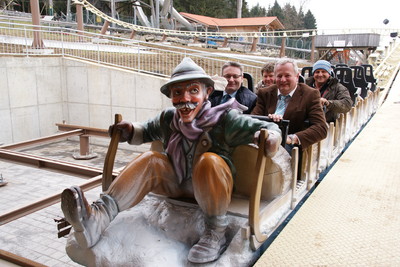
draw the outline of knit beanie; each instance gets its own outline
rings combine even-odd
[[[313,66],[312,73],[313,75],[316,70],[321,69],[326,70],[329,74],[331,71],[331,65],[328,61],[322,60],[318,60]]]

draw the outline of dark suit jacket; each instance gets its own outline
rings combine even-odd
[[[297,88],[289,102],[283,117],[286,120],[290,120],[288,134],[296,134],[301,143],[302,149],[305,149],[314,143],[316,143],[327,137],[327,124],[325,120],[325,116],[320,103],[320,98],[319,91],[302,83],[299,83]],[[251,114],[268,116],[268,114],[273,114],[276,109],[278,97],[278,89],[276,85],[273,85],[269,87],[260,89],[258,93],[257,103]],[[303,122],[309,121],[309,126]]]
[[[247,88],[243,86],[241,86],[238,90],[235,96],[235,99],[241,104],[249,108],[245,111],[242,113],[246,114],[250,114],[253,109],[256,105],[257,95],[255,94]],[[219,105],[223,96],[223,92],[221,91],[214,91],[211,95],[209,99],[211,103],[212,107]]]

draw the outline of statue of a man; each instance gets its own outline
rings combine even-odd
[[[276,153],[281,142],[280,130],[275,124],[254,119],[240,113],[245,108],[234,99],[213,108],[207,99],[214,89],[214,82],[204,71],[189,58],[185,58],[174,70],[170,80],[161,87],[161,92],[171,99],[174,107],[164,110],[158,116],[143,123],[131,123],[123,121],[114,126],[121,131],[121,137],[119,141],[137,144],[159,140],[163,143],[165,152],[148,151],[142,154],[129,163],[112,183],[107,191],[93,204],[89,205],[80,188],[75,186],[63,191],[61,206],[66,219],[73,227],[76,241],[83,248],[94,246],[98,241],[102,233],[119,212],[135,206],[150,192],[171,197],[193,197],[205,215],[205,230],[200,239],[189,251],[188,260],[194,263],[204,263],[216,260],[226,247],[225,231],[228,225],[226,214],[232,196],[234,169],[231,158],[232,152],[236,146],[250,143],[257,139],[259,130],[263,128],[269,129],[269,136],[265,143],[265,152],[269,157]]]

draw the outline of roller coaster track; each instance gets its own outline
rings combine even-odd
[[[394,29],[352,29],[340,30],[336,29],[324,30],[311,29],[301,30],[279,31],[255,32],[208,32],[188,31],[184,31],[146,27],[125,22],[111,17],[104,13],[88,2],[88,0],[73,0],[74,4],[79,4],[84,6],[89,11],[107,21],[125,28],[131,29],[134,31],[152,34],[170,36],[193,37],[200,37],[204,38],[213,37],[222,37],[226,38],[239,37],[260,38],[271,37],[293,37],[297,38],[314,36],[318,34],[325,34],[336,33],[339,31],[342,33],[369,33],[388,34],[392,31],[397,31]]]
[[[79,4],[84,6],[88,10],[94,14],[111,23],[113,23],[122,27],[131,29],[138,32],[142,32],[152,34],[172,36],[199,37],[223,37],[227,38],[236,37],[249,37],[253,38],[272,37],[308,37],[315,34],[315,30],[306,30],[284,31],[255,32],[209,32],[187,31],[172,30],[166,29],[162,29],[147,27],[132,24],[113,18],[102,12],[95,7],[86,0],[73,0],[75,4]]]

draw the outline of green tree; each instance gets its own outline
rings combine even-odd
[[[304,17],[305,17],[304,13],[302,9],[302,7],[300,7],[297,17],[297,29],[305,29],[304,24]]]
[[[270,8],[269,9],[267,13],[267,16],[276,16],[282,23],[284,19],[284,14],[282,9],[280,5],[278,4],[277,0],[275,0],[274,5]]]
[[[199,0],[195,1],[191,0],[174,0],[173,4],[175,9],[179,12],[184,12],[206,16],[214,17],[219,18],[236,18],[237,14],[236,10],[237,0]],[[242,8],[242,16],[243,16],[249,13],[246,2],[244,0]]]
[[[310,10],[308,10],[304,17],[304,28],[307,29],[316,29],[317,27],[316,20],[314,16]]]
[[[284,25],[286,30],[292,30],[297,29],[297,25],[298,23],[297,18],[298,20],[298,15],[295,7],[291,5],[288,3],[286,3],[284,7],[282,9],[284,16],[282,20],[281,21]]]
[[[250,10],[249,15],[249,17],[263,17],[267,16],[267,10],[263,7],[261,7],[257,2],[257,5],[252,7]]]

